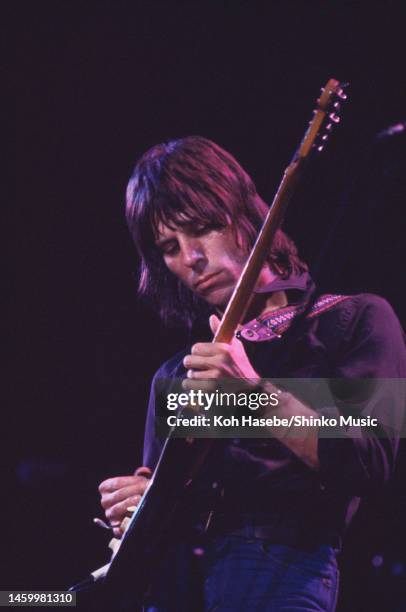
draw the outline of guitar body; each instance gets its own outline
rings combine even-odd
[[[188,440],[169,437],[166,441],[159,461],[154,473],[151,485],[146,492],[133,516],[117,553],[112,559],[106,576],[95,581],[90,579],[76,585],[71,590],[77,592],[79,605],[86,605],[86,610],[129,610],[134,611],[142,608],[152,578],[168,538],[174,538],[177,528],[181,529],[184,524],[182,510],[195,476],[200,471],[210,451],[212,459],[214,445],[220,448],[221,444],[219,440],[195,438]]]

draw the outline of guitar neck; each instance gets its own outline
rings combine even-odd
[[[274,239],[276,232],[282,223],[285,212],[301,175],[300,168],[302,164],[298,161],[289,165],[285,172],[282,180],[268,213],[238,282],[230,299],[215,336],[212,342],[231,342],[238,324],[242,321],[249,306],[254,289],[261,271],[270,252],[270,246]]]
[[[269,254],[276,232],[282,223],[285,212],[305,167],[306,163],[315,148],[319,153],[323,148],[333,124],[339,121],[338,112],[340,103],[337,101],[346,99],[343,89],[344,86],[334,79],[330,79],[317,102],[317,108],[302,140],[291,162],[285,171],[280,185],[249,257],[224,313],[213,342],[231,342],[238,325],[242,320],[249,306],[259,276]]]

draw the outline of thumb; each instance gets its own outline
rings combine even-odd
[[[215,315],[214,314],[210,316],[209,321],[210,328],[213,334],[214,335],[215,335],[219,326],[220,322],[219,318]]]
[[[152,474],[151,469],[145,466],[144,466],[137,468],[134,474],[136,476],[142,476],[147,478],[151,478]]]

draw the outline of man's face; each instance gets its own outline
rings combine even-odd
[[[179,226],[175,225],[173,230],[162,223],[158,225],[156,243],[162,254],[165,263],[169,270],[197,295],[210,304],[221,307],[226,305],[245,264],[246,256],[236,242],[230,227],[215,229],[199,226],[195,223]]]

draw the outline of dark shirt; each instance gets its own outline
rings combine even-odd
[[[212,466],[208,465],[196,488],[196,506],[202,510],[210,506],[211,482],[220,481],[224,492],[220,511],[224,515],[248,517],[261,524],[276,523],[304,532],[318,533],[321,539],[341,534],[357,508],[361,497],[377,489],[389,480],[395,466],[404,402],[403,391],[389,385],[380,401],[388,412],[399,411],[395,429],[382,427],[380,436],[374,434],[333,438],[320,437],[318,441],[319,471],[312,469],[275,438],[231,440],[224,445],[221,458]],[[268,342],[244,342],[247,353],[254,368],[261,376],[274,378],[383,379],[406,379],[406,353],[402,329],[390,305],[382,298],[368,293],[348,297],[314,318],[302,318],[294,331],[294,325],[281,337]],[[182,361],[187,349],[161,366],[154,378],[148,412],[144,448],[144,464],[154,469],[164,442],[154,435],[155,402],[154,381],[159,378],[183,377],[185,373]],[[287,291],[289,303],[307,299],[313,289],[308,274],[284,280],[278,279],[261,291]]]

